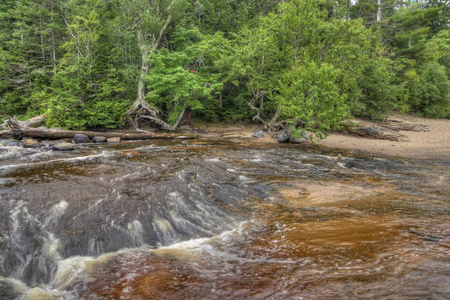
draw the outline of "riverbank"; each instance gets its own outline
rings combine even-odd
[[[422,159],[434,159],[445,160],[450,158],[450,120],[417,118],[410,116],[405,116],[395,115],[393,120],[406,124],[423,125],[429,128],[429,132],[400,131],[399,133],[406,135],[410,140],[406,142],[397,142],[386,140],[382,140],[363,138],[335,133],[323,140],[316,144],[331,148],[337,148],[352,152],[359,151],[363,151],[378,155],[384,155],[398,157],[402,157]]]
[[[450,120],[420,118],[402,115],[394,115],[388,124],[378,123],[360,119],[352,120],[357,125],[353,129],[361,128],[370,131],[381,132],[381,136],[395,139],[393,140],[375,138],[373,134],[370,138],[366,136],[359,136],[357,130],[350,130],[346,133],[333,132],[326,138],[322,140],[315,140],[313,148],[343,154],[385,157],[400,157],[416,159],[447,160],[450,156]],[[183,131],[192,133],[204,140],[213,139],[225,139],[237,143],[248,145],[252,144],[276,147],[279,143],[276,138],[271,138],[267,133],[261,138],[255,138],[251,135],[261,129],[262,124],[228,124],[206,123],[197,123],[192,126],[185,126],[179,129]],[[142,135],[143,133],[128,129],[114,130],[110,132],[98,132],[98,135]],[[165,133],[160,134],[151,129],[149,135],[162,135],[171,136]],[[30,130],[39,131],[39,129],[30,128]],[[395,131],[391,130],[395,126]]]
[[[395,123],[405,125],[422,125],[430,130],[428,131],[399,131],[399,133],[408,137],[408,141],[394,141],[368,138],[339,133],[332,133],[325,139],[314,142],[320,147],[324,147],[349,153],[374,155],[379,156],[404,157],[408,158],[445,160],[450,158],[450,120],[434,119],[427,119],[401,115],[396,115],[391,118]],[[201,128],[206,132],[200,135],[203,138],[222,138],[241,143],[278,144],[276,139],[271,138],[267,135],[263,138],[256,139],[251,136],[255,131],[261,128],[261,125],[214,125]],[[357,119],[356,118],[355,123],[379,127],[378,123]]]

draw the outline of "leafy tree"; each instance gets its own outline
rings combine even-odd
[[[444,67],[435,62],[425,64],[418,81],[413,82],[409,82],[410,97],[409,101],[414,111],[419,112],[426,116],[440,118],[447,117],[450,112],[449,82]]]
[[[401,110],[405,112],[411,111],[431,117],[446,117],[449,108],[448,97],[448,68],[447,64],[450,42],[448,24],[449,19],[445,12],[446,7],[439,1],[433,1],[425,5],[412,5],[398,10],[388,21],[389,27],[384,31],[385,41],[392,46],[393,59],[397,73],[397,80],[401,90],[400,96]]]
[[[131,1],[122,1],[121,5],[124,9],[124,13],[123,18],[128,27],[136,31],[136,39],[141,58],[141,64],[137,89],[137,97],[127,114],[134,116],[134,118],[148,115],[155,119],[159,119],[158,123],[169,129],[173,128],[158,116],[160,113],[158,109],[149,105],[145,99],[146,89],[145,82],[145,78],[148,73],[151,66],[149,62],[153,57],[166,36],[168,28],[171,24],[174,17],[177,17],[184,12],[187,3],[183,0],[155,0],[151,1],[137,0]]]
[[[342,123],[351,115],[345,100],[346,96],[341,94],[336,81],[339,74],[339,70],[335,69],[332,65],[326,64],[319,65],[315,62],[307,61],[299,65],[294,66],[292,70],[287,71],[280,85],[277,97],[281,106],[282,116],[295,132],[298,128],[302,131],[308,130],[316,133],[318,137],[323,137],[323,134],[332,128],[339,129]]]
[[[202,36],[195,29],[190,34],[202,39],[199,42],[191,44],[177,51],[171,51],[166,48],[162,48],[153,54],[149,62],[152,66],[146,80],[149,91],[146,98],[153,107],[158,107],[160,111],[168,112],[168,116],[167,121],[151,116],[139,116],[151,120],[165,129],[172,130],[176,129],[186,109],[192,111],[203,110],[205,102],[212,101],[214,95],[219,94],[222,88],[222,84],[219,80],[221,74],[214,72],[213,64],[213,60],[219,56],[221,52],[219,46],[223,41],[222,33],[217,33],[213,36]]]
[[[262,122],[272,133],[292,127],[300,130],[311,130],[319,135],[332,128],[338,128],[349,115],[349,111],[354,115],[382,119],[393,109],[435,117],[447,117],[449,112],[448,87],[450,72],[450,6],[448,0],[433,0],[416,2],[392,0],[217,0],[5,0],[0,2],[0,118],[15,114],[23,118],[46,112],[48,125],[82,129],[93,127],[113,128],[123,126],[128,115],[137,127],[140,120],[145,119],[165,129],[174,130],[186,111],[206,120]],[[381,21],[375,22],[380,8],[382,13]]]
[[[66,52],[53,79],[49,96],[47,119],[47,125],[81,129],[100,126],[111,128],[122,126],[126,109],[129,104],[127,92],[127,79],[124,75],[123,66],[114,61],[120,56],[121,52],[112,35],[114,18],[110,13],[111,5],[100,0],[92,0],[82,5],[76,0],[66,2],[66,14],[64,18],[70,38],[63,46]]]

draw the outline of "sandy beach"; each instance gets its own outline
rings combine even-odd
[[[399,131],[411,140],[407,142],[397,142],[386,140],[381,140],[357,137],[333,133],[325,139],[317,142],[319,144],[327,147],[344,149],[348,151],[353,151],[360,150],[377,154],[399,157],[403,157],[423,159],[436,159],[443,160],[450,159],[450,120],[430,119],[419,118],[408,116],[403,116],[396,115],[392,119],[408,124],[418,124],[427,126],[430,132]]]

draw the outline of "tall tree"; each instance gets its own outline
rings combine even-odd
[[[149,1],[143,0],[134,0],[130,1],[123,1],[122,5],[124,9],[124,17],[130,29],[135,31],[137,44],[141,58],[141,64],[138,82],[136,98],[128,112],[129,115],[147,118],[156,122],[166,129],[171,129],[171,125],[162,120],[159,116],[160,112],[157,108],[148,104],[145,98],[146,90],[145,78],[148,73],[150,68],[149,61],[156,52],[164,40],[169,26],[173,20],[182,12],[186,3],[184,0],[153,0]],[[185,113],[183,109],[180,114]]]
[[[382,18],[381,2],[381,0],[377,0],[377,22],[380,22]]]

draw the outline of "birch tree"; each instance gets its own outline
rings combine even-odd
[[[149,63],[151,56],[154,55],[166,38],[168,28],[173,20],[180,12],[185,3],[184,0],[133,0],[121,2],[124,10],[124,18],[127,22],[132,21],[129,25],[129,30],[134,31],[138,48],[141,56],[141,63],[138,80],[136,98],[133,103],[127,114],[132,117],[135,122],[134,126],[138,127],[137,120],[141,118],[149,119],[162,127],[163,129],[174,130],[174,126],[164,121],[160,116],[160,112],[156,107],[149,105],[145,98],[146,92],[146,88],[145,79],[151,67]],[[184,108],[180,113],[181,117],[184,113]]]

